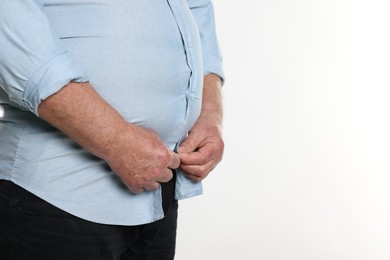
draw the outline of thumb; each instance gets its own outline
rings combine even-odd
[[[170,161],[168,165],[168,168],[173,169],[177,169],[180,165],[180,160],[179,155],[172,151],[170,151]]]
[[[186,139],[181,143],[178,149],[178,151],[181,153],[185,153],[192,152],[197,149],[198,143],[196,139],[195,135],[194,135],[190,133]]]

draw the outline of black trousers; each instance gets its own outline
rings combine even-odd
[[[161,220],[148,224],[136,226],[107,225],[90,222],[71,215],[55,207],[22,188],[9,181],[0,180],[0,259],[5,260],[105,260],[113,259],[122,260],[174,260],[176,237],[178,203],[174,198],[174,179],[163,185],[163,206],[166,217]]]

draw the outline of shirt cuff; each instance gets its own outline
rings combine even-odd
[[[219,76],[221,78],[222,84],[223,85],[225,81],[225,76],[222,64],[222,60],[219,58],[208,57],[206,61],[204,62],[203,75],[205,76],[209,74],[215,74]]]
[[[32,112],[38,116],[38,107],[42,100],[43,100],[55,93],[70,82],[88,82],[88,77],[85,71],[70,59],[65,51],[63,51],[49,61],[32,75],[26,86],[23,97],[23,101],[26,107]]]

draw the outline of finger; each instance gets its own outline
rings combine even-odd
[[[210,161],[214,159],[214,155],[213,151],[214,151],[213,147],[210,145],[206,145],[195,152],[183,153],[179,153],[181,164],[194,165],[201,165],[206,164]]]
[[[182,171],[183,169],[186,174],[186,175],[192,179],[202,180],[203,179],[216,167],[217,163],[215,161],[211,161],[204,165],[181,165]]]
[[[167,167],[171,169],[177,169],[180,165],[180,158],[178,154],[172,151],[170,151],[170,161]]]
[[[199,182],[203,180],[204,178],[193,175],[188,174],[185,176],[195,182]]]
[[[192,180],[196,182],[199,182],[205,179],[208,175],[209,174],[201,175],[201,176],[190,174],[187,173],[186,176],[187,177]]]
[[[190,152],[195,151],[198,147],[198,145],[202,142],[202,138],[201,138],[197,135],[192,132],[190,132],[188,136],[180,145],[178,149],[178,151],[182,153],[185,152]]]
[[[139,193],[142,193],[144,190],[144,188],[140,187],[128,187],[129,189],[132,193],[137,193],[135,194]]]
[[[147,182],[144,187],[145,187],[146,190],[151,191],[157,190],[160,184],[156,181],[149,181],[151,182]]]
[[[168,169],[163,170],[162,172],[157,179],[158,183],[159,182],[165,183],[169,181],[173,178],[173,174],[172,170],[167,168]]]
[[[123,178],[122,181],[128,188],[132,193],[141,193],[145,190],[144,189],[135,179],[130,180],[130,179]]]

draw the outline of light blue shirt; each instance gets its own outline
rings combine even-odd
[[[161,190],[133,194],[125,187],[104,161],[90,154],[65,135],[39,118],[37,108],[40,102],[60,89],[69,82],[90,82],[94,87],[127,121],[154,130],[172,151],[185,137],[199,116],[201,104],[203,74],[214,73],[223,77],[220,54],[215,33],[213,6],[209,0],[0,0],[0,178],[10,180],[56,206],[76,216],[98,223],[128,225],[148,223],[162,218]],[[181,199],[202,194],[202,184],[192,182],[179,169],[176,184],[176,198]]]

